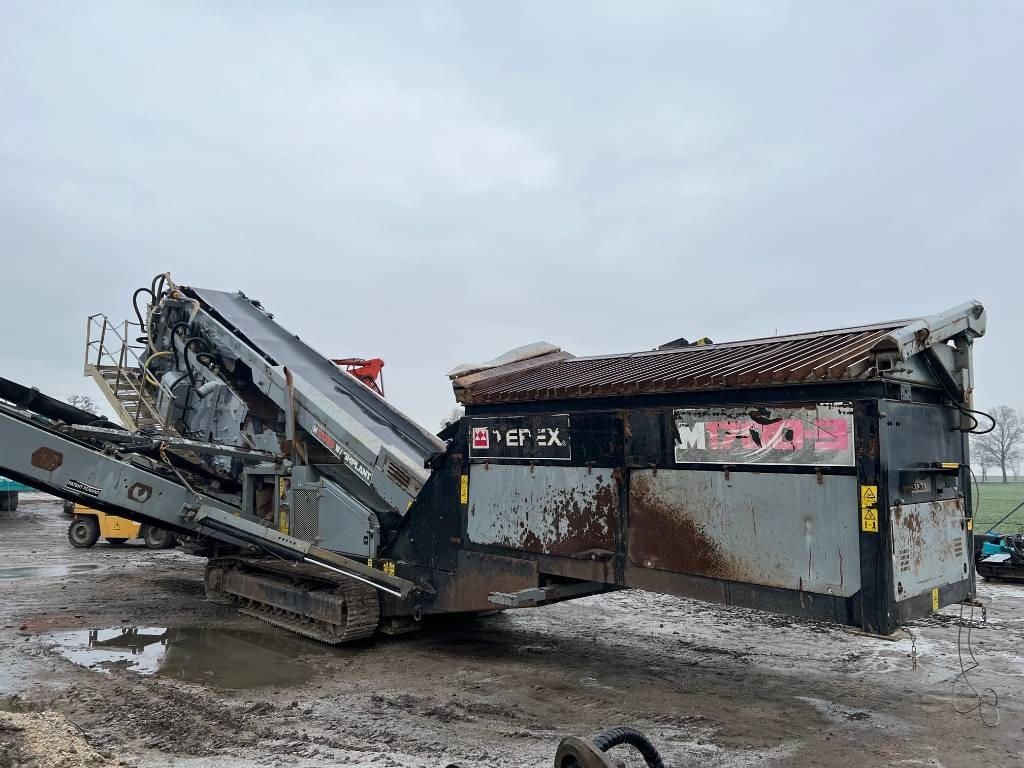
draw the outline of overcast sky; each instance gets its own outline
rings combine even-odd
[[[389,399],[432,430],[455,403],[446,373],[458,363],[492,358],[512,347],[542,339],[580,355],[646,349],[681,336],[729,340],[931,314],[977,297],[989,310],[989,334],[976,343],[977,405],[1023,407],[1024,7],[1021,2],[741,2],[190,3],[4,2],[0,8],[0,251],[3,261],[1,375],[61,396],[99,393],[81,374],[85,319],[91,313],[130,316],[132,291],[166,270],[181,284],[244,292],[261,300],[285,326],[331,356],[381,356]]]

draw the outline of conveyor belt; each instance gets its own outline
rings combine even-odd
[[[444,444],[367,387],[342,371],[321,354],[282,327],[242,294],[197,288],[186,289],[196,296],[219,320],[244,338],[250,346],[278,366],[284,366],[310,384],[320,393],[361,423],[383,443],[404,454],[414,466],[423,467],[428,458],[444,450]]]

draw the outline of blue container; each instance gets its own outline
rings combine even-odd
[[[30,492],[35,490],[35,489],[23,484],[4,477],[0,477],[0,492]]]

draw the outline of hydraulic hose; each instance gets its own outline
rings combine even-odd
[[[206,393],[201,392],[197,384],[194,371],[188,353],[191,346],[194,342],[197,342],[206,348],[195,354],[198,360],[199,354],[208,354],[208,346],[202,338],[198,337],[191,337],[184,343],[184,360],[187,373],[189,377],[192,388],[200,399],[206,396]]]
[[[602,751],[606,751],[615,746],[623,744],[628,744],[640,752],[649,768],[666,768],[665,763],[653,743],[640,731],[629,727],[619,727],[604,731],[593,739],[593,744]]]
[[[140,328],[143,332],[147,332],[146,323],[138,306],[137,301],[139,296],[143,293],[149,293],[151,297],[151,303],[156,300],[151,289],[144,287],[140,287],[133,293],[132,302],[136,315],[139,321]]]
[[[176,323],[171,327],[170,334],[170,344],[175,366],[176,367],[179,365],[179,361],[177,349],[174,339],[178,329],[182,328],[186,329],[185,338],[188,339],[188,329],[189,323],[186,321],[181,321]]]
[[[152,354],[146,359],[142,366],[142,371],[146,380],[151,384],[159,388],[160,384],[149,370],[149,365],[152,360],[159,357],[165,357],[171,355],[170,351],[159,351]]]

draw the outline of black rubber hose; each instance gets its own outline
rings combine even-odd
[[[640,752],[649,768],[666,768],[665,764],[657,749],[643,733],[633,728],[627,727],[620,727],[606,730],[594,738],[593,744],[602,751],[606,751],[615,746],[625,744],[632,746]]]
[[[194,371],[188,353],[190,346],[196,341],[206,349],[196,355],[204,353],[208,354],[208,346],[202,338],[198,337],[191,337],[186,341],[184,346],[185,360],[185,365],[193,390],[201,400],[206,395],[201,393],[197,385]]]
[[[188,328],[189,323],[185,321],[179,321],[172,326],[170,332],[170,344],[175,367],[176,369],[180,362],[178,355],[176,344],[174,342],[175,335],[178,329],[182,327],[186,329],[186,339]]]
[[[156,275],[151,283],[151,290],[155,300],[157,300],[163,292],[166,284],[166,275],[162,273],[157,275]]]
[[[150,288],[140,287],[133,294],[132,303],[139,322],[140,327],[144,333],[146,330],[146,323],[138,306],[137,301],[139,295],[143,293],[149,293],[151,297],[151,300],[155,302],[155,296],[153,292]]]

